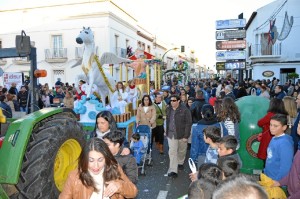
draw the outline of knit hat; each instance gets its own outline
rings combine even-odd
[[[214,113],[214,109],[213,106],[212,106],[209,104],[204,104],[201,109],[201,113],[204,114],[208,111],[212,112],[213,113]]]

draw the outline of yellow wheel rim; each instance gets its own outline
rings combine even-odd
[[[60,192],[62,190],[65,182],[68,176],[69,172],[77,168],[78,163],[78,159],[82,149],[81,148],[80,144],[74,139],[69,139],[63,143],[59,149],[57,154],[55,158],[54,169],[54,179],[56,186]]]

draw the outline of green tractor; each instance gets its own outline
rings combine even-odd
[[[31,64],[30,78],[31,104],[31,113],[19,119],[6,119],[3,115],[2,110],[0,110],[0,121],[1,125],[0,144],[0,199],[13,198],[27,199],[43,198],[56,199],[63,187],[65,181],[69,172],[77,167],[77,160],[81,152],[82,146],[85,143],[83,126],[77,120],[76,114],[71,109],[61,108],[46,108],[41,110],[37,110],[38,90],[37,77],[40,73],[37,70],[36,57],[36,48],[30,46],[30,41],[26,43],[26,37],[22,36],[21,40],[16,41],[16,48],[6,48],[0,49],[0,58],[29,57]]]

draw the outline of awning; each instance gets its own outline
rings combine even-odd
[[[144,57],[145,55],[144,59],[154,59],[155,57],[155,56],[145,51],[144,52]],[[137,60],[138,59],[134,56],[136,55],[133,55],[127,59],[133,60]]]

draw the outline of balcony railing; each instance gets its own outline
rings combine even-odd
[[[118,56],[124,58],[126,58],[127,52],[127,50],[123,48],[117,47],[115,47],[115,52],[114,53]]]
[[[256,44],[249,47],[249,56],[251,60],[251,57],[268,57],[277,56],[281,56],[281,43],[272,45],[264,44]]]
[[[56,48],[52,49],[45,49],[45,60],[48,62],[66,62],[68,58],[67,57],[67,48]]]
[[[22,65],[25,64],[29,64],[30,62],[30,60],[26,57],[17,57],[19,58],[14,58],[13,61],[14,64]]]

